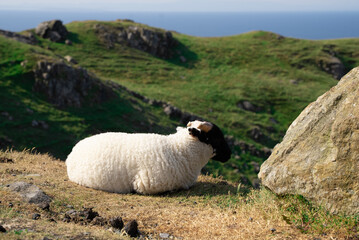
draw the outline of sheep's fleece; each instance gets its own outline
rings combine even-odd
[[[170,135],[148,134],[111,133],[104,133],[89,137],[82,140],[74,146],[66,161],[68,175],[70,180],[81,185],[92,188],[111,192],[124,193],[136,192],[144,194],[151,194],[183,188],[187,189],[194,184],[201,170],[212,156],[214,156],[214,150],[211,145],[200,141],[192,134],[191,130],[195,129],[201,131],[201,127],[208,132],[206,128],[212,124],[207,122],[194,121],[189,123],[187,128],[178,127],[176,133]]]

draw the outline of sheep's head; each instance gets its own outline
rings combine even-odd
[[[196,120],[188,123],[187,126],[190,135],[197,137],[199,141],[206,143],[211,145],[214,151],[214,156],[211,158],[214,160],[225,162],[229,160],[231,155],[231,151],[225,139],[223,134],[219,128],[215,124],[208,122],[204,122]]]

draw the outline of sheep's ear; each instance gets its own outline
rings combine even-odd
[[[197,128],[201,130],[201,131],[208,132],[213,128],[213,124],[212,124],[208,122],[201,122]]]
[[[195,121],[189,122],[187,125],[187,127],[191,127],[196,128],[204,132],[208,132],[213,128],[213,124],[209,122],[204,122],[196,120]]]

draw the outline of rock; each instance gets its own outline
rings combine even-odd
[[[28,36],[23,35],[19,34],[9,31],[1,30],[0,28],[0,35],[4,36],[11,39],[28,44],[34,45],[37,44],[38,41],[37,40],[33,34],[34,33],[28,33]]]
[[[68,55],[63,58],[68,62],[73,64],[77,64],[78,62],[72,57]]]
[[[244,101],[241,101],[237,103],[237,107],[238,107],[244,110],[253,112],[257,112],[262,111],[262,108],[259,107],[246,100],[242,100]]]
[[[150,29],[133,25],[126,28],[124,27],[111,28],[111,27],[99,24],[95,24],[94,27],[96,33],[100,39],[106,46],[107,48],[111,49],[115,47],[115,44],[125,44],[130,47],[135,48],[142,51],[147,52],[155,56],[166,59],[170,58],[172,56],[172,52],[171,48],[176,45],[177,45],[177,41],[173,37],[171,32],[165,32],[163,31]]]
[[[23,67],[25,67],[27,65],[28,61],[29,60],[25,60],[23,61],[19,64]]]
[[[35,212],[32,216],[33,221],[34,220],[38,220],[41,216],[40,214],[36,213]]]
[[[50,204],[47,202],[41,202],[43,203],[39,203],[38,206],[40,209],[48,211],[50,208]]]
[[[249,134],[251,138],[257,142],[263,142],[265,138],[265,136],[262,132],[259,127],[255,127],[251,129]]]
[[[34,69],[35,77],[34,91],[41,92],[45,94],[50,102],[60,107],[72,106],[76,107],[80,107],[85,101],[91,103],[100,103],[116,96],[113,90],[102,82],[99,79],[82,68],[75,68],[62,62],[55,62],[39,61],[35,70]],[[90,95],[92,96],[86,100],[84,99]]]
[[[109,221],[110,226],[116,229],[122,230],[120,229],[122,229],[124,225],[123,221],[121,217],[114,217],[116,218],[111,218]]]
[[[176,107],[169,105],[167,105],[164,109],[165,114],[169,116],[171,118],[180,118],[182,116],[182,112]]]
[[[72,41],[68,39],[66,39],[65,42],[65,44],[71,46],[72,45]]]
[[[296,85],[298,85],[300,81],[299,79],[292,79],[290,80],[289,80],[291,84]]]
[[[0,157],[0,163],[14,163],[14,160],[6,157]]]
[[[170,234],[166,233],[160,233],[159,235],[160,239],[168,239],[170,236]]]
[[[102,217],[100,216],[96,216],[92,221],[91,223],[94,225],[104,226],[106,224],[106,220]]]
[[[93,212],[93,208],[84,208],[84,210],[79,212],[79,216],[85,218],[83,219],[91,221],[95,218],[99,216],[98,212],[94,211]]]
[[[0,232],[4,232],[2,233],[7,232],[5,228],[1,225],[0,226]]]
[[[139,234],[138,228],[138,224],[137,224],[136,220],[132,220],[126,224],[123,229],[125,233],[126,232],[130,237],[137,237]]]
[[[17,182],[10,184],[9,188],[11,189],[9,190],[19,193],[24,199],[24,200],[30,203],[37,204],[49,203],[51,202],[51,198],[35,185],[29,183],[23,182]]]
[[[31,124],[33,128],[34,127],[39,127],[44,129],[48,129],[49,127],[49,126],[46,122],[41,120],[37,121],[38,120],[33,120]]]
[[[327,59],[323,60],[320,60],[318,64],[321,69],[326,72],[332,75],[335,79],[339,80],[344,74],[345,72],[345,68],[344,64],[340,61],[340,59],[334,56],[332,56]]]
[[[65,40],[68,34],[68,32],[66,28],[62,23],[62,21],[58,20],[52,20],[50,21],[42,22],[36,27],[35,32],[38,35],[43,38],[47,38],[54,42],[58,42],[63,41]]]
[[[182,63],[186,63],[187,61],[187,60],[184,56],[180,56],[180,60]]]
[[[275,147],[269,159],[262,164],[259,175],[263,185],[278,194],[300,194],[312,202],[323,206],[332,213],[357,214],[359,210],[359,187],[358,183],[359,175],[359,110],[358,106],[359,98],[359,68],[355,68],[340,80],[338,84],[309,105],[290,126],[282,142]]]
[[[249,163],[253,166],[253,168],[255,173],[258,174],[260,170],[260,164],[256,162],[253,161]]]

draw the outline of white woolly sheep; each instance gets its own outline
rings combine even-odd
[[[170,135],[148,134],[110,133],[104,133],[83,139],[74,146],[66,161],[68,175],[70,180],[83,186],[106,191],[120,193],[129,193],[134,191],[143,194],[151,194],[178,189],[187,189],[194,184],[202,168],[206,165],[210,158],[223,162],[230,158],[231,152],[220,129],[213,123],[196,121],[188,123],[187,128],[178,127],[176,133]]]

